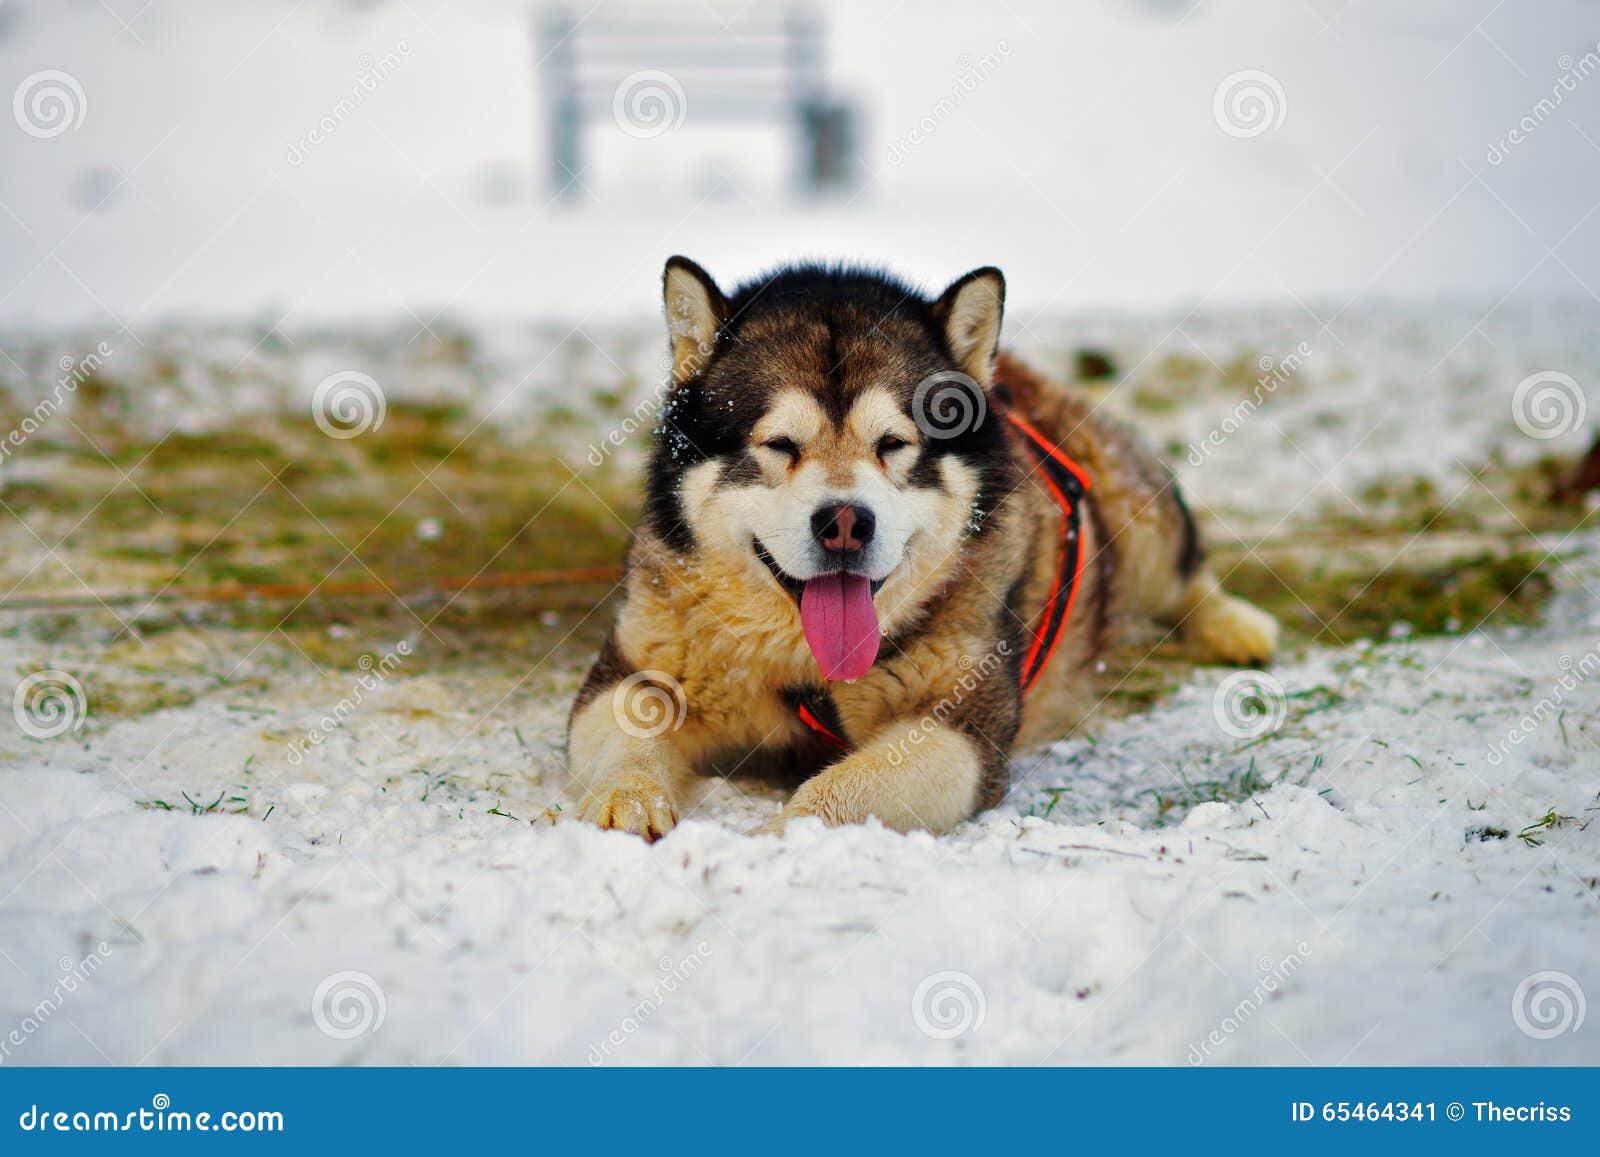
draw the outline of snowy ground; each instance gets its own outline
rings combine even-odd
[[[551,606],[502,635],[451,635],[438,600],[302,623],[202,606],[0,611],[0,665],[9,683],[48,669],[75,674],[85,693],[61,721],[23,713],[0,730],[0,1063],[231,1063],[1600,1063],[1600,1022],[1579,1012],[1600,982],[1600,535],[1584,512],[1541,523],[1499,487],[1544,454],[1578,451],[1585,438],[1531,439],[1513,422],[1512,387],[1536,370],[1592,373],[1599,330],[1593,310],[1538,302],[1441,310],[1009,319],[1014,343],[1058,372],[1078,342],[1104,345],[1128,373],[1107,404],[1147,425],[1182,473],[1228,557],[1270,571],[1302,564],[1309,601],[1257,716],[1224,695],[1226,675],[1133,647],[1161,677],[1135,701],[1110,671],[1105,706],[1077,736],[1017,759],[1017,789],[1005,805],[943,838],[797,825],[782,841],[743,836],[778,804],[760,784],[717,782],[681,827],[655,847],[568,821],[559,747],[564,713],[604,610]],[[654,327],[572,336],[531,328],[475,332],[465,368],[393,333],[269,335],[221,325],[172,329],[112,358],[111,379],[160,382],[123,411],[97,393],[97,404],[154,438],[176,427],[202,438],[305,407],[310,385],[340,366],[363,365],[395,398],[450,399],[522,438],[556,440],[571,466],[616,417],[584,411],[546,429],[540,416],[605,383],[635,397],[654,375]],[[15,598],[146,587],[149,565],[111,557],[47,497],[89,468],[90,413],[68,410],[0,470],[0,577]],[[1384,630],[1312,639],[1341,608],[1311,594],[1325,569],[1514,551],[1533,556],[1549,592],[1533,615],[1510,616],[1515,596],[1424,632],[1414,597]],[[6,335],[30,381],[6,380],[8,423],[95,334]],[[1233,415],[1239,399],[1303,343],[1308,351],[1262,405],[1197,464],[1186,450]],[[360,706],[313,744],[305,738],[346,697]],[[441,527],[418,522],[416,552],[458,527],[445,507]],[[155,511],[111,532],[131,540],[161,529]],[[159,480],[111,449],[117,466],[154,491]],[[1423,485],[1436,513],[1400,508]],[[224,477],[242,502],[259,483]]]

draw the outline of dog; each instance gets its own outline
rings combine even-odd
[[[1003,800],[1012,751],[1062,737],[1080,720],[1087,677],[1124,621],[1141,616],[1173,625],[1197,660],[1245,665],[1265,664],[1278,644],[1274,618],[1220,588],[1171,473],[1121,425],[999,350],[1006,282],[992,266],[966,273],[933,299],[876,269],[808,264],[786,267],[725,293],[699,264],[673,256],[662,277],[671,365],[615,623],[580,688],[568,722],[568,759],[581,819],[655,840],[676,826],[698,778],[751,765],[778,769],[800,783],[766,832],[801,817],[940,833]]]

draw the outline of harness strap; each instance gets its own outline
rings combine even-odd
[[[784,688],[782,694],[802,724],[824,743],[841,751],[849,750],[852,745],[843,735],[843,725],[839,719],[836,707],[825,690],[803,687]]]
[[[1028,446],[1038,460],[1045,486],[1063,513],[1057,565],[1046,607],[1046,617],[1023,662],[1020,680],[1023,695],[1028,693],[1048,663],[1061,639],[1079,588],[1083,562],[1081,527],[1081,501],[1090,484],[1087,474],[1044,435],[1014,411],[1006,410],[1005,415],[1023,435]]]
[[[1019,682],[1023,696],[1031,690],[1058,647],[1079,588],[1083,564],[1080,503],[1090,486],[1089,476],[1047,437],[1017,413],[1007,408],[1002,412],[1018,431],[1038,464],[1043,484],[1063,513],[1056,568],[1046,606],[1045,619],[1031,643],[1021,667]],[[852,745],[844,735],[837,711],[825,689],[793,688],[784,691],[801,723],[828,745],[847,751]]]
[[[851,746],[848,741],[820,721],[811,709],[808,703],[801,701],[797,707],[797,714],[802,723],[826,742],[841,749],[847,749]]]

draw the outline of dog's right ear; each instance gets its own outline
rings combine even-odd
[[[728,319],[729,303],[709,274],[696,263],[683,256],[672,256],[666,263],[663,278],[665,311],[671,348],[674,383],[681,383],[696,375],[709,360],[719,328]]]

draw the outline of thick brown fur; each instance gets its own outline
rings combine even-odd
[[[699,267],[676,257],[667,267],[666,296],[675,372],[615,627],[573,706],[568,755],[583,817],[654,839],[677,823],[700,777],[759,753],[811,771],[769,831],[800,815],[846,824],[875,816],[890,828],[942,831],[1003,799],[1013,750],[1066,735],[1087,706],[1081,690],[1123,621],[1144,616],[1175,624],[1200,660],[1265,663],[1277,642],[1271,617],[1222,592],[1202,561],[1196,531],[1170,474],[1123,426],[1100,415],[1089,402],[996,350],[1004,283],[996,270],[976,270],[930,302],[882,275],[810,268],[779,274],[725,296]],[[824,683],[803,632],[790,578],[801,557],[777,511],[807,486],[869,495],[911,530],[874,600],[883,642],[868,673],[850,683]],[[1013,407],[1087,472],[1092,483],[1079,508],[1084,562],[1072,614],[1048,665],[1024,698],[1017,676],[1058,570],[1062,514],[1004,409]],[[919,384],[953,374],[969,384],[982,419],[959,438],[932,437],[919,417]],[[795,711],[797,695],[825,704],[852,747],[843,755],[820,742]]]

